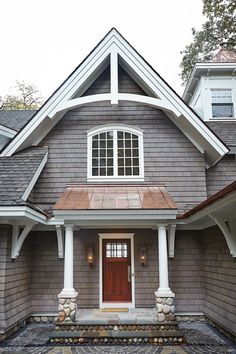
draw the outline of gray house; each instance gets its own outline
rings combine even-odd
[[[0,111],[0,253],[0,330],[3,335],[31,316],[43,319],[58,316],[59,323],[76,322],[76,311],[81,309],[126,308],[145,309],[156,308],[158,323],[167,323],[183,316],[205,316],[229,333],[236,337],[236,163],[236,55],[222,48],[210,63],[196,63],[182,99],[116,30],[112,29],[52,95],[38,111]]]

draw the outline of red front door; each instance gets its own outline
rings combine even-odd
[[[118,302],[131,302],[131,264],[130,239],[107,239],[103,241],[103,301]]]

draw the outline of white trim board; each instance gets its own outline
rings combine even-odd
[[[134,261],[134,233],[99,233],[99,288],[99,308],[125,308],[123,307],[131,308],[135,308],[135,282]],[[102,267],[103,263],[102,254],[102,243],[103,239],[130,239],[131,249],[131,279],[132,285],[131,283],[132,302],[103,302],[103,295],[102,291],[103,287],[103,272]]]
[[[23,194],[21,198],[22,200],[26,201],[34,186],[42,171],[47,161],[48,156],[48,152],[47,152],[44,157],[36,171],[28,186]]]

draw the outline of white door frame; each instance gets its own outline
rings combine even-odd
[[[125,307],[130,308],[135,308],[135,287],[134,264],[134,242],[133,238],[134,234],[132,233],[99,233],[99,288],[99,308],[121,308]],[[103,256],[102,243],[103,239],[130,239],[131,249],[131,297],[132,301],[130,302],[103,302]]]

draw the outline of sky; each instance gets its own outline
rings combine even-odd
[[[181,84],[180,71],[179,65],[181,61],[180,51],[192,41],[191,27],[200,29],[204,19],[202,15],[202,0],[0,0],[1,19],[0,24],[0,38],[1,42],[0,53],[0,96],[13,93],[16,80],[36,85],[45,100],[57,88],[112,27],[116,27],[131,44],[178,93],[182,94],[184,88]]]

